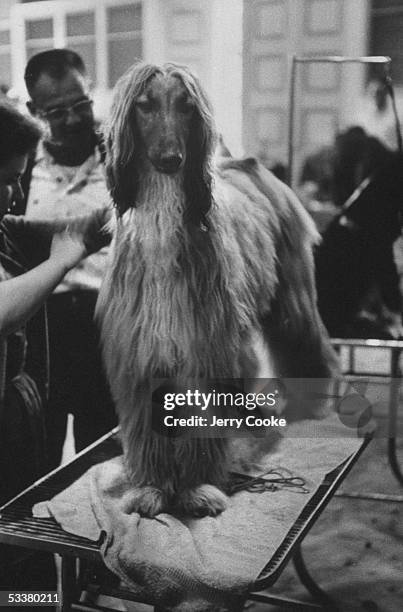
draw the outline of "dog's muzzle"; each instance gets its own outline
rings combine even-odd
[[[167,174],[173,174],[179,171],[182,165],[183,161],[183,155],[179,153],[177,154],[167,155],[161,157],[157,160],[152,163],[158,171]]]

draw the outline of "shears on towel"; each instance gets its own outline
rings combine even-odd
[[[302,477],[293,475],[291,471],[282,467],[278,467],[269,470],[255,477],[237,473],[231,473],[232,481],[230,487],[230,494],[243,490],[260,493],[268,491],[274,492],[283,489],[293,490],[295,492],[306,494],[310,492],[306,485],[306,480]]]

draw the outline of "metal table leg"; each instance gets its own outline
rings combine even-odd
[[[388,443],[388,455],[389,463],[391,467],[392,471],[397,479],[402,486],[403,484],[403,474],[401,470],[400,465],[397,458],[396,443],[396,438],[389,438]]]
[[[309,573],[305,564],[302,554],[301,545],[298,545],[295,550],[293,561],[296,572],[301,582],[318,602],[319,601],[327,612],[338,612],[338,608],[336,602],[323,590],[322,590]]]
[[[61,557],[61,583],[62,599],[61,612],[71,612],[72,608],[72,605],[76,599],[77,593],[76,557],[64,556]]]
[[[388,458],[391,469],[393,473],[401,485],[403,485],[403,475],[397,456],[396,444],[397,430],[397,420],[400,394],[401,380],[401,374],[399,364],[401,349],[392,348],[391,363],[391,385],[389,401],[389,409],[388,454]]]

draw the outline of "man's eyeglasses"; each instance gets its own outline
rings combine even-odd
[[[89,112],[93,104],[93,100],[87,99],[83,99],[69,106],[55,108],[44,111],[39,111],[38,113],[40,117],[45,119],[49,121],[61,121],[66,119],[71,111],[74,111],[74,113],[79,115],[83,115]]]

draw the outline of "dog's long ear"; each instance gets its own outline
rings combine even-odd
[[[120,216],[129,208],[135,206],[139,182],[138,165],[138,140],[135,116],[135,102],[149,80],[158,70],[157,66],[141,62],[137,62],[120,78],[115,87],[113,102],[108,123],[106,127],[106,168],[107,182],[112,198]]]
[[[116,153],[109,153],[113,148],[113,141],[109,136],[108,140],[109,142],[108,151],[106,157],[106,172],[107,184],[113,201],[119,215],[122,216],[126,210],[135,205],[138,188],[139,179],[134,151],[131,159],[124,163]]]
[[[186,219],[195,225],[208,227],[207,215],[213,203],[212,188],[213,173],[212,166],[217,137],[211,104],[198,78],[186,67],[172,65],[175,73],[180,77],[195,105],[195,110],[191,125],[184,179],[184,185],[187,204]]]
[[[205,122],[197,110],[196,110],[192,125],[188,147],[188,154],[185,174],[184,177],[184,187],[186,195],[187,206],[186,215],[188,220],[198,226],[202,225],[208,228],[208,223],[207,216],[213,202],[212,189],[212,163],[214,134],[212,125]]]
[[[136,197],[138,189],[138,176],[135,146],[135,112],[124,98],[116,96],[116,101],[112,110],[109,129],[106,141],[106,171],[107,183],[111,196],[120,216],[129,208],[135,206]]]

